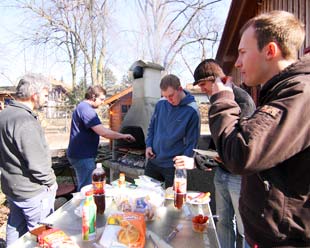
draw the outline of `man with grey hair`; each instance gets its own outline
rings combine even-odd
[[[10,245],[21,236],[30,230],[46,217],[54,211],[54,204],[57,187],[56,178],[51,165],[51,159],[42,128],[33,110],[41,107],[46,103],[48,95],[48,85],[34,76],[26,76],[20,80],[16,90],[16,99],[11,102],[0,114],[0,154],[1,186],[2,190],[6,196],[9,203],[10,212],[7,225],[6,236],[7,245]]]

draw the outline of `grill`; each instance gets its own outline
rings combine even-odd
[[[133,179],[140,175],[144,175],[145,159],[145,139],[149,123],[156,104],[161,95],[159,85],[161,77],[161,72],[165,69],[161,66],[153,63],[149,63],[139,60],[132,65],[130,69],[133,75],[132,104],[125,116],[119,132],[131,134],[135,137],[136,142],[130,143],[123,140],[113,140],[112,149],[112,159],[107,164],[110,169],[110,176],[111,180],[118,178],[119,172],[125,172],[126,176]]]
[[[123,165],[131,167],[144,168],[145,162],[145,139],[143,131],[141,127],[133,126],[126,126],[121,128],[120,132],[122,133],[126,133],[130,134],[135,137],[136,141],[131,143],[128,142],[124,140],[115,140],[113,143],[113,150],[112,152],[113,162],[117,162]]]

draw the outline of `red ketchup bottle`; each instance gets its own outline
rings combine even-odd
[[[179,209],[181,209],[183,205],[186,201],[187,183],[187,173],[185,169],[177,169],[175,170],[174,185],[174,206]]]
[[[95,204],[96,202],[97,209],[97,213],[99,214],[103,214],[105,210],[105,191],[104,191],[106,179],[106,174],[103,168],[101,163],[97,163],[96,165],[96,169],[93,171],[92,176],[93,193]]]

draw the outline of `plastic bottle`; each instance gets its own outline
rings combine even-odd
[[[119,176],[118,185],[120,189],[122,189],[126,187],[125,174],[126,173],[120,173]]]
[[[93,194],[94,192],[94,200],[97,206],[97,213],[99,214],[103,214],[105,210],[105,191],[104,191],[106,179],[106,174],[103,168],[101,163],[97,163],[96,165],[96,169],[93,171],[92,176]]]
[[[187,185],[187,173],[185,169],[177,169],[175,170],[174,185],[174,206],[179,209],[181,209],[183,205],[186,201]]]
[[[95,239],[96,237],[96,204],[95,204],[92,191],[87,191],[86,193],[86,197],[82,210],[82,239],[85,241],[90,241]]]

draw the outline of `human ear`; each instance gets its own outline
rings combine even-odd
[[[30,99],[35,102],[39,97],[39,94],[37,93],[33,93],[35,94],[31,95]]]
[[[278,46],[275,42],[270,42],[266,45],[265,49],[266,47],[266,55],[267,59],[271,59],[277,56],[280,50]]]

